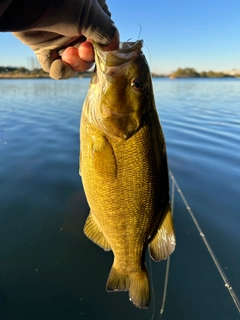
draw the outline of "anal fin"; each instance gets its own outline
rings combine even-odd
[[[106,239],[104,235],[97,224],[96,220],[95,220],[94,216],[90,211],[90,213],[85,223],[84,230],[85,235],[91,240],[102,248],[106,251],[110,251],[111,250],[111,246],[110,245]]]
[[[168,204],[164,212],[164,216],[152,241],[150,242],[149,247],[150,254],[151,258],[155,261],[160,261],[167,258],[174,250],[176,245],[176,241],[173,222],[172,217],[170,205]]]

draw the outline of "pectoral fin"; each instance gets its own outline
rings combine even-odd
[[[100,176],[115,179],[117,175],[117,165],[116,160],[112,146],[104,136],[98,136],[98,138],[94,140],[92,154],[93,159],[94,167],[96,171]]]
[[[176,241],[172,217],[170,205],[168,205],[165,211],[163,221],[162,219],[155,236],[149,245],[149,249],[151,258],[156,261],[160,261],[167,258],[174,250],[176,245]]]
[[[106,239],[104,235],[98,226],[93,214],[92,215],[91,211],[86,221],[84,228],[84,232],[87,237],[102,248],[106,251],[112,250],[110,245]]]

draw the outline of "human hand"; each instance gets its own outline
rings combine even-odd
[[[69,64],[73,70],[81,72],[87,71],[90,67],[91,68],[94,63],[94,52],[91,40],[88,40],[80,44],[79,48],[73,47],[69,47],[65,49],[62,55],[62,61],[63,61]],[[109,44],[109,45],[103,47],[103,50],[108,51],[110,51],[118,49],[119,45],[119,35],[117,29],[116,31],[113,38]]]
[[[108,50],[118,49],[119,39],[118,32],[111,19],[105,0],[70,0],[58,0],[38,24],[28,30],[12,33],[18,38],[33,49],[44,71],[49,72],[51,77],[55,79],[66,79],[75,75],[77,71],[85,71],[92,66],[94,58],[93,48],[89,39],[91,39],[103,46]]]

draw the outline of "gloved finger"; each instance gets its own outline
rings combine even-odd
[[[37,56],[38,60],[41,65],[43,70],[49,73],[51,78],[56,79],[67,79],[72,77],[76,75],[76,71],[73,70],[69,64],[61,60],[61,58],[56,50],[52,50],[46,49],[48,50],[44,50],[39,54]]]
[[[59,54],[55,51],[57,50],[51,50],[47,49],[47,50],[40,51],[42,52],[38,54],[37,55],[38,60],[41,65],[43,70],[47,72],[49,72],[52,64],[56,59],[59,59]]]
[[[76,75],[78,73],[72,69],[68,64],[60,59],[57,59],[52,62],[49,72],[51,78],[58,80],[63,79],[67,79],[72,77]]]

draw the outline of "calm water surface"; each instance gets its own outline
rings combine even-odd
[[[129,302],[127,293],[106,293],[105,285],[112,262],[112,253],[103,251],[85,237],[82,230],[89,211],[78,172],[79,136],[79,120],[82,104],[86,95],[89,79],[75,79],[67,81],[37,80],[0,80],[0,319],[28,320],[63,319],[109,320],[136,319],[143,320],[158,319],[162,300],[166,262],[151,264],[153,283],[152,302],[148,310],[139,310]],[[236,293],[240,298],[240,282],[239,278],[240,262],[240,106],[240,80],[181,80],[155,79],[154,86],[156,103],[167,142],[169,166]],[[179,195],[175,191],[174,216],[177,238],[177,249],[172,256],[167,296],[163,320],[239,319],[239,315],[220,276],[207,251]]]

